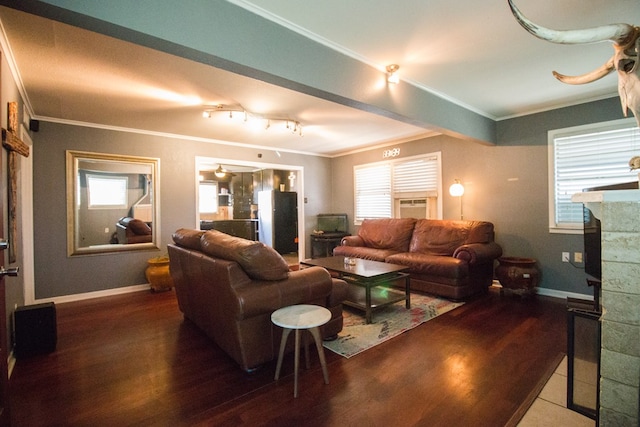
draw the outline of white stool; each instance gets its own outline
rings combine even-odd
[[[295,330],[295,348],[294,371],[294,397],[298,396],[298,378],[300,343],[300,333],[304,330],[309,330],[315,341],[323,373],[325,384],[329,384],[328,373],[319,328],[330,320],[331,314],[329,310],[323,307],[314,305],[294,305],[279,309],[272,313],[271,318],[272,322],[276,325],[284,328],[281,341],[275,376],[275,380],[278,380],[287,339],[292,329]],[[305,339],[305,352],[307,368],[309,367],[309,358],[307,345]]]

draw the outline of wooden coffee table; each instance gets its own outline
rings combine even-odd
[[[324,258],[308,259],[301,262],[301,266],[318,266],[323,267],[329,271],[335,273],[342,279],[350,285],[347,300],[343,301],[344,304],[365,311],[366,324],[372,323],[372,311],[404,300],[406,308],[410,310],[410,281],[409,274],[404,272],[409,267],[400,265],[355,258],[346,258],[354,263],[352,264],[347,263],[344,256],[334,256]],[[391,288],[395,282],[404,280],[404,292]]]

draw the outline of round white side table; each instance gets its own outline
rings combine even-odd
[[[323,373],[325,384],[329,384],[328,373],[319,328],[330,320],[331,314],[329,310],[323,307],[315,305],[293,305],[279,309],[272,313],[271,319],[274,324],[283,328],[281,341],[275,376],[275,380],[278,380],[281,368],[285,348],[288,337],[291,331],[295,329],[295,348],[294,371],[294,397],[298,396],[298,377],[300,345],[300,335],[301,331],[308,330],[313,337],[315,342]],[[307,346],[305,344],[305,351],[307,367],[308,369],[309,361]]]

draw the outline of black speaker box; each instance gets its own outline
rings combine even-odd
[[[34,132],[38,132],[39,130],[39,120],[31,119],[29,122],[29,129]]]
[[[54,302],[40,304],[20,307],[16,309],[14,313],[15,341],[14,354],[17,359],[24,358],[36,355],[45,354],[55,351],[57,343],[57,332],[56,311]]]

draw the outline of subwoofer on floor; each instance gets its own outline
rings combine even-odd
[[[40,304],[20,307],[16,309],[14,313],[15,341],[14,354],[17,359],[54,352],[57,344],[57,334],[56,311],[54,302]]]

